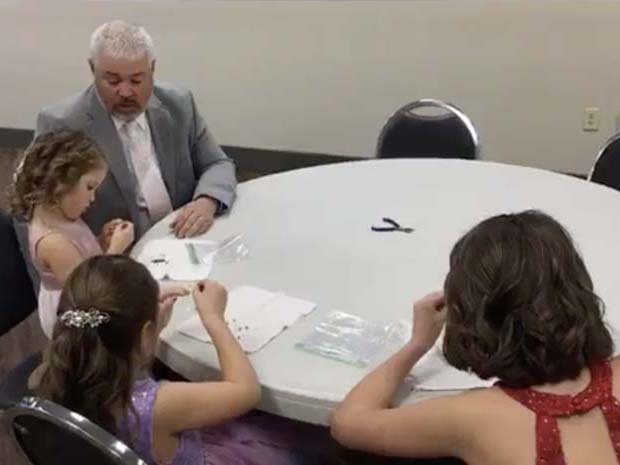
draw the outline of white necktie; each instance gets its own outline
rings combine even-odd
[[[126,148],[129,153],[132,162],[139,187],[139,192],[149,213],[150,218],[153,223],[158,221],[172,211],[172,207],[169,195],[156,162],[153,158],[151,148],[151,142],[135,121],[131,121],[122,125],[121,130]]]

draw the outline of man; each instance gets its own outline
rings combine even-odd
[[[106,222],[116,217],[134,221],[137,237],[141,236],[156,222],[172,211],[183,207],[169,225],[177,237],[192,237],[206,232],[213,223],[215,216],[228,210],[234,201],[236,185],[234,164],[215,142],[197,109],[192,94],[188,91],[169,84],[154,83],[155,57],[152,39],[144,28],[121,21],[113,21],[98,27],[92,35],[89,64],[95,81],[84,92],[40,111],[37,122],[37,135],[65,127],[86,131],[99,145],[108,157],[109,173],[97,193],[97,200],[85,217],[87,223],[97,235]]]

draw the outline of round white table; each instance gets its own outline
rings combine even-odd
[[[242,232],[251,256],[239,262],[216,265],[210,277],[230,288],[240,285],[253,285],[319,303],[317,309],[250,356],[263,388],[262,410],[312,423],[327,424],[330,412],[368,370],[295,349],[295,344],[332,310],[339,310],[372,320],[390,322],[410,318],[412,301],[442,286],[448,267],[448,255],[455,241],[474,224],[491,215],[534,208],[547,212],[567,227],[582,252],[599,294],[608,306],[607,319],[613,326],[620,327],[620,297],[616,264],[620,264],[620,193],[576,178],[537,169],[477,161],[411,159],[358,161],[308,168],[260,178],[239,185],[237,201],[230,215],[217,220],[207,237],[218,240]],[[162,361],[189,379],[196,380],[212,377],[219,366],[214,348],[177,332],[174,327],[196,312],[190,299],[178,300],[170,325],[163,331],[158,354]],[[384,216],[416,229],[411,235],[400,232],[372,232],[369,226],[380,223]],[[133,254],[137,255],[147,241],[169,235],[167,218],[151,229],[138,243]],[[413,391],[403,401],[411,402],[440,393]]]

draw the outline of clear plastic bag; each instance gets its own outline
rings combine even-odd
[[[347,363],[359,367],[366,367],[376,355],[384,350],[387,346],[401,345],[408,339],[410,332],[410,325],[404,322],[400,322],[389,324],[367,321],[360,317],[338,311],[332,311],[326,318],[315,327],[313,331],[302,340],[296,343],[296,347],[303,350]]]
[[[156,239],[148,242],[137,259],[147,267],[156,280],[194,281],[208,278],[211,271],[216,264],[239,261],[248,256],[249,251],[243,240],[243,234],[238,234],[221,241],[198,239]]]
[[[208,264],[210,263],[214,264],[240,261],[249,255],[249,250],[243,240],[243,234],[237,234],[220,241],[203,241],[189,242],[195,256],[198,261]]]

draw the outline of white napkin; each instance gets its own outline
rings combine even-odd
[[[286,328],[296,322],[300,317],[308,314],[316,308],[315,303],[250,286],[241,286],[232,290],[229,294],[225,318],[233,334],[238,340],[241,346],[246,353],[256,352]],[[204,328],[198,314],[182,323],[176,328],[179,332],[203,342],[212,343],[210,336]]]
[[[474,374],[459,370],[449,365],[443,356],[441,348],[442,338],[419,360],[419,361],[414,367],[410,376],[415,389],[426,390],[463,390],[486,387],[492,386],[495,380],[483,380]]]
[[[147,267],[156,280],[169,279],[179,281],[196,281],[208,278],[213,266],[213,255],[205,254],[201,251],[211,248],[215,249],[215,241],[189,239],[157,239],[148,242],[136,259]]]

